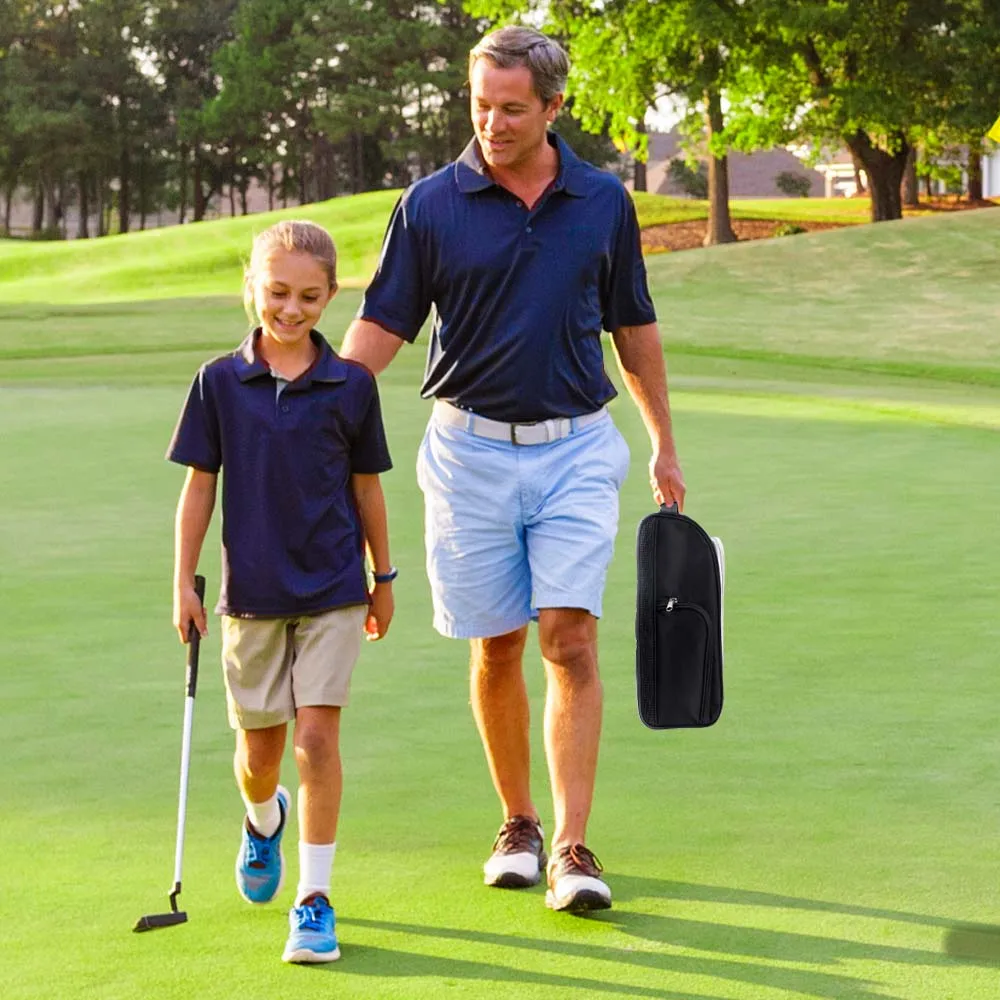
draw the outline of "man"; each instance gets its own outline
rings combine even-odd
[[[435,316],[421,395],[437,399],[418,458],[418,480],[425,497],[427,562],[438,632],[471,641],[471,703],[505,819],[483,872],[489,886],[520,887],[537,884],[548,860],[546,905],[561,911],[610,907],[612,895],[584,838],[593,795],[602,713],[602,691],[597,662],[597,620],[618,521],[618,492],[628,468],[628,449],[605,408],[616,393],[603,367],[600,330],[610,330],[624,384],[640,410],[652,442],[651,483],[657,503],[684,502],[684,486],[672,437],[663,355],[647,284],[634,209],[619,180],[581,161],[549,128],[562,106],[569,60],[557,43],[529,28],[507,27],[487,35],[470,53],[471,108],[475,137],[457,161],[407,189],[394,210],[376,272],[341,351],[380,373],[406,341],[413,342],[433,305]],[[529,622],[535,618],[547,683],[544,729],[555,821],[549,861],[529,785],[529,713],[522,664]]]

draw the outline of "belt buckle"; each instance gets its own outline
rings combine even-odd
[[[520,427],[535,427],[540,422],[536,421],[535,422],[521,423],[510,423],[510,436],[512,444],[518,446],[524,446],[517,438],[517,429]]]

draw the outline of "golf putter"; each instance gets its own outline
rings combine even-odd
[[[186,693],[183,729],[175,857],[174,882],[169,895],[170,912],[141,916],[132,929],[135,933],[177,925],[187,921],[187,912],[178,910],[177,899],[181,891],[183,853],[194,702],[196,692],[200,641],[200,633],[192,620],[189,628],[186,679]],[[195,575],[195,591],[203,605],[206,585],[204,576]]]

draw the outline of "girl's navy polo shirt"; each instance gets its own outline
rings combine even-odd
[[[457,161],[409,187],[395,207],[383,244],[381,260],[357,314],[409,341],[415,340],[433,305],[435,312],[421,395],[441,398],[490,418],[518,422],[579,415],[596,410],[617,394],[604,368],[601,333],[654,322],[656,317],[648,289],[634,205],[619,179],[579,159],[562,139],[550,132],[549,140],[558,150],[560,165],[556,180],[531,211],[488,176],[474,139]]]
[[[351,474],[379,474],[391,468],[375,379],[364,366],[340,358],[316,330],[310,334],[320,353],[314,365],[277,395],[275,378],[253,348],[260,331],[253,331],[235,352],[205,364],[195,377],[167,453],[169,460],[212,473],[222,472],[222,585],[216,613],[247,617],[278,617],[315,613],[368,601],[362,531],[350,485]]]

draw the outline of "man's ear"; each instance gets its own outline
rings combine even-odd
[[[557,93],[550,101],[546,109],[547,120],[550,124],[554,122],[558,114],[564,103],[565,97],[564,93]]]

